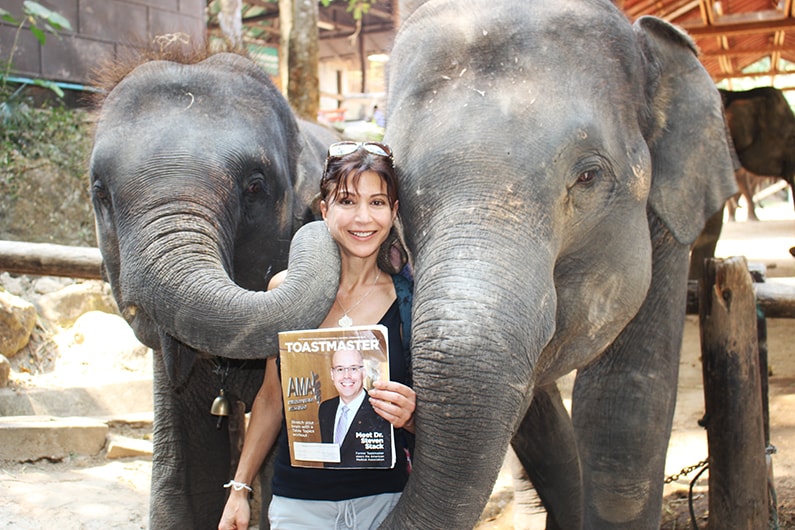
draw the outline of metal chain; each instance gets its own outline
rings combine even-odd
[[[688,501],[691,520],[691,525],[694,530],[698,530],[698,526],[693,506],[693,490],[695,483],[708,466],[708,459],[704,459],[696,464],[684,467],[680,472],[669,476],[664,479],[664,483],[668,484],[679,479],[681,477],[689,474],[698,469],[702,469],[691,482],[688,497]],[[768,525],[768,530],[780,530],[777,507],[776,493],[772,481],[768,478],[768,486],[770,497],[770,513]],[[769,443],[765,450],[766,457],[777,453],[777,447]]]
[[[683,476],[685,476],[700,468],[705,467],[708,463],[708,459],[704,459],[696,464],[689,466],[685,467],[678,473],[669,476],[664,479],[664,483],[667,484],[677,480]]]
[[[683,476],[685,476],[702,467],[706,466],[708,463],[708,459],[704,459],[696,464],[689,466],[685,467],[677,473],[669,476],[664,479],[664,483],[667,484],[677,480]],[[770,444],[766,447],[765,454],[768,455],[777,454],[777,449],[775,445]]]

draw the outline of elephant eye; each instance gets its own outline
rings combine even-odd
[[[590,170],[584,171],[580,173],[577,179],[577,184],[589,184],[598,178],[601,172],[599,169],[592,169]]]
[[[254,196],[259,195],[263,193],[267,193],[268,189],[267,184],[264,178],[261,174],[257,173],[250,178],[247,185],[245,189],[245,194],[249,196]]]
[[[106,188],[104,182],[100,179],[96,179],[93,183],[91,189],[92,195],[95,200],[100,202],[104,204],[107,204],[109,200],[109,196]]]

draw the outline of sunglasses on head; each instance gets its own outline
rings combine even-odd
[[[330,145],[328,149],[327,157],[324,164],[323,173],[324,179],[327,173],[330,160],[343,157],[356,151],[360,148],[362,148],[369,153],[389,159],[394,168],[394,161],[391,148],[385,144],[377,142],[364,142],[342,141]]]
[[[365,142],[343,141],[330,145],[328,149],[327,158],[337,158],[345,156],[354,152],[361,148],[370,153],[379,156],[391,158],[392,154],[391,148],[385,144],[377,142]]]

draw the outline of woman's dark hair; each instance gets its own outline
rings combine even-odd
[[[329,201],[336,201],[339,196],[348,193],[347,185],[357,186],[362,174],[367,171],[373,171],[381,177],[386,184],[390,210],[398,199],[398,184],[396,175],[394,170],[392,158],[371,153],[361,147],[349,154],[339,157],[331,157],[327,160],[326,169],[320,181],[320,195],[322,200]],[[351,174],[350,182],[345,178]]]

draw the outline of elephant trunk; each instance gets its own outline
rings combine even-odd
[[[291,245],[288,277],[278,289],[265,292],[247,290],[235,284],[227,271],[218,243],[200,229],[176,232],[158,231],[158,241],[143,242],[139,238],[121,249],[124,256],[121,263],[136,263],[132,270],[122,272],[123,292],[132,294],[134,298],[126,299],[121,310],[135,330],[135,320],[142,318],[159,324],[161,337],[168,335],[196,350],[218,356],[241,359],[270,357],[278,353],[278,331],[316,327],[328,312],[336,294],[339,276],[338,250],[322,222],[308,224],[298,231]]]
[[[556,300],[552,279],[554,261],[546,245],[522,242],[509,247],[499,243],[500,237],[482,235],[467,238],[467,244],[451,243],[461,253],[453,259],[434,244],[452,246],[441,238],[417,256],[417,276],[415,285],[412,356],[412,367],[418,399],[416,418],[417,433],[414,471],[398,507],[387,521],[387,527],[458,528],[473,527],[492,490],[483,483],[494,484],[510,440],[529,405],[536,361],[554,333]],[[447,507],[429,512],[414,509],[420,505]],[[435,520],[456,513],[460,520]],[[461,501],[471,507],[462,509]]]

